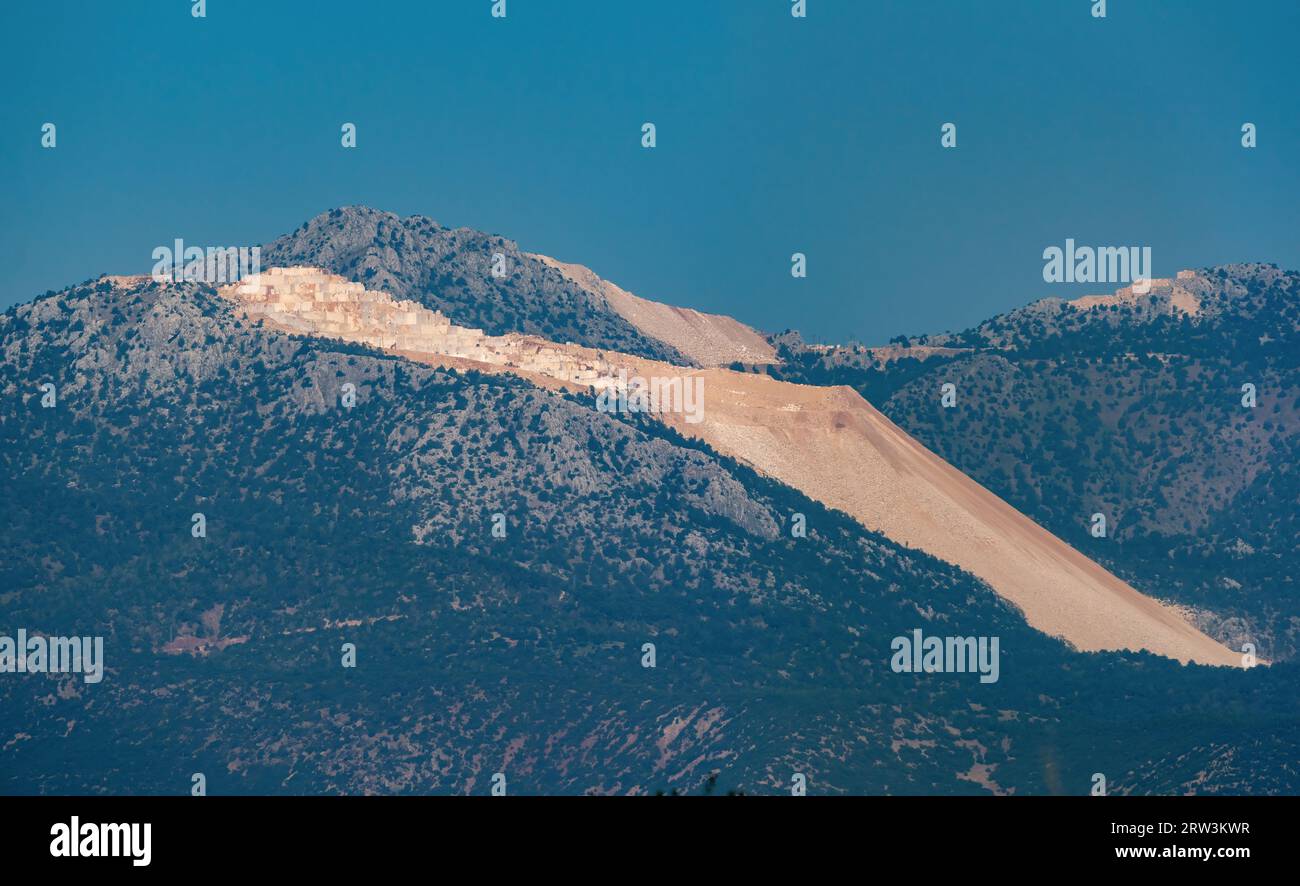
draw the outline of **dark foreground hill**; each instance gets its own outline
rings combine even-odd
[[[858,524],[656,425],[596,412],[589,403],[505,377],[440,371],[355,347],[271,333],[239,321],[212,290],[193,285],[120,288],[99,280],[15,308],[0,316],[0,467],[7,490],[0,518],[0,630],[104,636],[107,673],[97,685],[73,675],[0,674],[0,789],[7,792],[184,793],[201,771],[211,792],[488,792],[493,773],[505,773],[510,792],[788,792],[795,772],[806,775],[809,793],[1086,793],[1100,772],[1113,792],[1296,792],[1298,748],[1296,669],[1185,667],[1149,654],[1079,654],[1027,627],[1020,615],[969,575],[863,530]],[[894,673],[890,641],[920,628],[927,634],[998,637],[1001,654],[997,683],[970,673]],[[807,516],[808,538],[791,537],[792,515]],[[57,406],[40,405],[44,383],[56,387]],[[193,514],[204,514],[206,538],[192,536]],[[355,667],[343,667],[344,644],[355,644]],[[355,385],[355,407],[343,405],[344,384]],[[656,667],[642,667],[652,643]]]

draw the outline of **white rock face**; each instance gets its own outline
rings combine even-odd
[[[1176,278],[1154,278],[1148,281],[1145,289],[1137,289],[1132,285],[1118,289],[1112,294],[1085,296],[1070,300],[1069,304],[1083,310],[1114,305],[1132,305],[1146,299],[1162,313],[1172,315],[1178,312],[1189,315],[1196,315],[1200,308],[1200,299],[1183,284],[1196,278],[1196,271],[1184,270],[1178,272]]]
[[[287,332],[328,337],[370,345],[382,349],[454,358],[538,373],[567,382],[603,387],[611,383],[612,367],[597,351],[575,346],[559,346],[538,337],[514,334],[490,337],[479,330],[454,325],[446,315],[409,300],[396,299],[386,292],[375,291],[315,267],[272,268],[221,290],[222,295],[240,304],[248,317]]]

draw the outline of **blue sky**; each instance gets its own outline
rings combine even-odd
[[[1091,17],[1091,0],[808,0],[808,18],[793,19],[788,0],[511,0],[505,20],[490,17],[491,0],[331,2],[208,0],[206,19],[192,18],[190,0],[136,0],[114,3],[7,0],[0,8],[0,187],[0,307],[103,273],[148,272],[153,248],[179,238],[199,246],[265,242],[332,206],[362,204],[500,233],[535,251],[579,262],[639,295],[736,316],[765,330],[800,328],[812,339],[884,341],[893,335],[960,328],[1039,297],[1113,289],[1107,285],[1050,286],[1042,280],[1043,249],[1072,237],[1082,244],[1151,246],[1156,274],[1241,259],[1300,266],[1300,3],[1110,0],[1105,20]],[[792,251],[808,254],[809,278],[795,281],[788,272]],[[640,147],[640,126],[650,120],[658,127],[658,148]],[[940,148],[940,125],[957,123],[958,148]],[[339,146],[344,121],[358,125],[358,149]],[[58,148],[41,148],[41,125],[57,124]],[[1240,127],[1257,124],[1259,147],[1242,149]]]

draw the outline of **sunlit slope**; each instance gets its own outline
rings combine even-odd
[[[662,416],[683,434],[694,436],[834,508],[845,511],[873,530],[971,571],[1020,608],[1032,626],[1065,639],[1082,650],[1145,649],[1185,661],[1236,666],[1240,657],[1191,626],[1175,609],[1144,596],[922,446],[851,389],[795,385],[760,376],[713,369],[703,371],[706,395],[703,421],[690,425],[678,414]]]

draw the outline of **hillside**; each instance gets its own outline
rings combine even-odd
[[[1186,606],[1202,628],[1234,649],[1249,641],[1267,658],[1293,658],[1300,640],[1300,594],[1296,586],[1300,455],[1300,275],[1265,265],[1234,265],[1180,274],[1143,297],[1127,292],[1069,302],[1048,298],[959,333],[918,337],[887,363],[865,349],[812,350],[791,335],[775,339],[786,364],[770,371],[780,379],[852,386],[931,450],[1144,593]],[[1094,512],[1107,515],[1108,537],[1094,539],[1089,530]],[[943,383],[956,385],[956,407],[943,409],[939,398]],[[1242,406],[1246,382],[1255,385],[1257,406]]]

